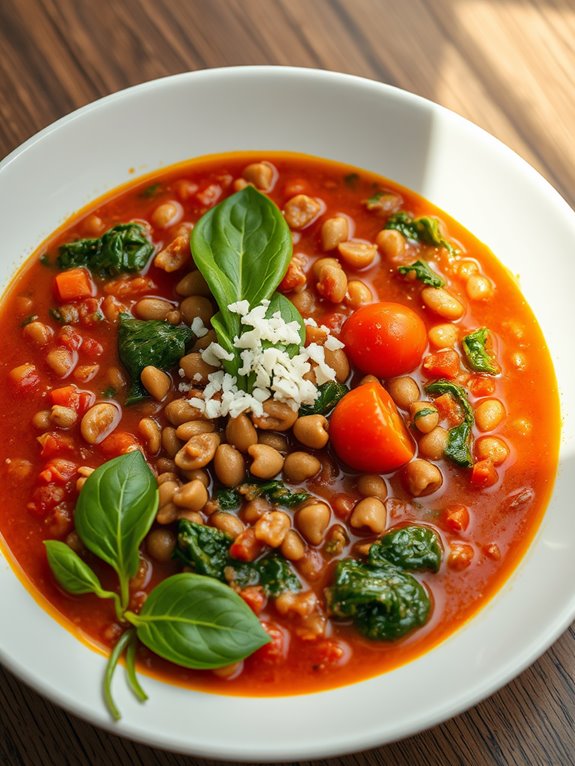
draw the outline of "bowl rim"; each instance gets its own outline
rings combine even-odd
[[[5,665],[29,686],[68,711],[108,731],[151,746],[202,757],[219,758],[232,761],[279,761],[287,759],[332,757],[379,746],[423,731],[467,710],[508,683],[542,655],[569,626],[575,617],[575,595],[557,612],[553,621],[540,629],[538,634],[502,667],[485,675],[472,694],[452,700],[430,712],[424,721],[408,719],[392,736],[383,737],[375,731],[369,734],[364,731],[353,735],[346,733],[344,740],[338,740],[336,731],[332,742],[319,741],[311,746],[308,742],[302,749],[295,740],[291,752],[268,746],[257,752],[239,749],[237,743],[220,742],[208,747],[180,741],[172,742],[140,727],[123,722],[118,725],[89,706],[80,707],[82,703],[47,683],[29,670],[19,659],[9,656],[0,645],[0,657]],[[352,86],[370,88],[380,96],[390,94],[414,103],[418,108],[445,115],[464,129],[472,132],[483,141],[487,141],[496,152],[501,153],[548,196],[550,195],[557,210],[566,216],[575,233],[575,213],[555,188],[523,158],[487,131],[453,111],[415,93],[365,77],[313,68],[260,65],[203,69],[166,76],[125,88],[84,105],[43,128],[14,149],[0,161],[0,173],[31,148],[61,127],[134,93],[152,92],[186,80],[241,77],[260,75],[289,78],[295,76],[314,78],[319,82],[336,81]],[[515,576],[520,564],[525,562],[542,525],[514,570],[509,576],[506,583]],[[347,686],[313,694],[345,693]],[[262,699],[273,705],[272,700],[285,698],[252,698],[238,697],[238,699]],[[14,576],[18,576],[8,556],[8,562]],[[488,609],[491,599],[480,610]]]

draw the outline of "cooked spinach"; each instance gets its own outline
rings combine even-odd
[[[313,404],[309,405],[302,405],[299,410],[299,415],[302,416],[316,414],[328,415],[333,409],[342,397],[349,391],[348,387],[343,384],[336,381],[329,381],[318,386],[318,394]]]
[[[359,174],[355,172],[347,173],[343,178],[345,185],[351,188],[355,188],[359,182],[360,178]]]
[[[251,586],[260,585],[268,596],[275,597],[286,591],[296,591],[301,589],[301,583],[288,561],[275,553],[253,562],[243,562],[231,561],[225,572],[227,581],[241,589]]]
[[[468,400],[467,394],[464,388],[448,380],[438,380],[424,387],[427,393],[438,396],[448,393],[459,404],[463,414],[463,422],[448,431],[448,441],[444,456],[449,459],[455,464],[461,467],[470,467],[474,464],[471,449],[472,429],[475,420],[473,410]]]
[[[399,267],[398,272],[403,275],[406,275],[412,272],[415,274],[415,278],[424,284],[433,287],[439,288],[445,286],[445,280],[436,273],[425,260],[417,260],[409,265]]]
[[[430,216],[424,216],[415,218],[405,211],[400,211],[390,216],[385,225],[385,229],[394,229],[398,231],[407,239],[425,244],[439,247],[443,247],[448,250],[450,254],[454,254],[458,251],[445,239],[441,233],[439,220]]]
[[[85,267],[98,276],[109,277],[124,273],[137,272],[141,271],[147,264],[154,251],[154,246],[149,240],[143,227],[137,223],[125,223],[114,226],[98,238],[82,239],[60,245],[57,264],[60,269],[67,269],[75,267]]]
[[[242,503],[242,498],[237,489],[221,489],[216,492],[215,499],[219,506],[223,510],[229,510],[237,508]]]
[[[145,188],[141,191],[139,196],[150,199],[154,197],[162,191],[162,185],[159,183],[155,183]]]
[[[482,327],[463,337],[462,346],[467,361],[469,365],[474,371],[495,375],[499,373],[499,368],[495,360],[487,349],[490,331],[486,327]]]
[[[416,525],[408,525],[388,532],[371,546],[369,552],[369,564],[376,566],[383,562],[388,562],[408,571],[429,570],[435,572],[439,570],[443,553],[440,539],[437,533],[428,527]]]
[[[401,637],[413,629],[422,626],[427,621],[430,610],[430,600],[423,586],[411,575],[390,564],[381,562],[377,565],[363,564],[353,559],[344,559],[337,563],[333,584],[325,590],[329,614],[337,618],[351,618],[356,628],[364,635],[373,640],[391,640]]]
[[[303,491],[293,492],[288,489],[282,481],[277,480],[273,480],[262,483],[241,484],[240,491],[247,499],[251,500],[257,497],[262,496],[266,497],[272,504],[290,508],[298,505],[311,498],[310,493]]]
[[[149,395],[140,380],[141,371],[150,364],[162,370],[170,370],[186,352],[194,338],[194,334],[191,329],[185,326],[174,326],[159,320],[136,320],[129,314],[123,313],[119,315],[118,348],[120,359],[130,374],[131,382],[126,404],[134,404]]]
[[[228,535],[215,528],[195,523],[182,518],[178,523],[177,546],[175,550],[176,557],[192,568],[196,573],[215,578],[224,581],[224,570],[229,560],[229,550],[232,540]]]

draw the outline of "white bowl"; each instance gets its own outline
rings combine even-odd
[[[409,664],[367,681],[323,693],[281,698],[243,698],[205,694],[142,677],[151,699],[141,706],[118,679],[114,689],[124,717],[119,724],[112,723],[102,703],[101,690],[104,657],[90,650],[44,611],[22,585],[5,559],[0,556],[0,654],[7,666],[48,698],[101,727],[143,742],[189,754],[240,761],[298,760],[361,750],[412,734],[464,710],[505,684],[539,656],[575,618],[575,516],[571,505],[575,492],[575,396],[575,368],[570,329],[575,323],[572,292],[575,281],[575,216],[558,194],[528,165],[498,141],[460,117],[421,98],[375,82],[321,71],[263,67],[198,71],[149,83],[109,96],[66,117],[28,141],[0,164],[0,209],[2,213],[2,254],[0,284],[5,285],[20,262],[71,213],[98,195],[142,173],[197,155],[238,150],[289,150],[327,157],[374,171],[408,186],[446,210],[488,245],[509,268],[521,276],[521,285],[549,342],[562,394],[563,428],[560,469],[553,497],[535,540],[512,577],[484,608],[446,641]]]

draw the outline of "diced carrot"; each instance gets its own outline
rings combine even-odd
[[[492,395],[495,391],[495,381],[491,378],[485,375],[473,375],[469,381],[468,385],[471,392],[476,398]]]
[[[137,437],[133,433],[117,431],[108,436],[98,445],[103,454],[108,458],[116,457],[136,449],[141,449],[141,445]]]
[[[445,508],[442,517],[443,525],[449,530],[453,532],[461,532],[466,530],[469,524],[470,519],[468,509],[463,504],[454,504]]]
[[[452,349],[447,349],[434,353],[430,354],[423,360],[423,368],[427,375],[436,378],[446,378],[453,379],[458,375],[460,368],[460,358],[458,353]]]
[[[261,586],[248,586],[239,592],[240,597],[244,600],[256,615],[259,615],[265,607],[267,602],[267,598]]]
[[[253,528],[248,528],[239,535],[232,544],[230,548],[230,556],[241,561],[254,561],[263,549],[263,544],[257,539]]]
[[[490,458],[486,458],[475,463],[472,470],[471,479],[472,485],[479,488],[486,488],[495,484],[498,479],[498,475],[495,469],[493,462]]]
[[[94,296],[95,289],[94,285],[87,270],[83,268],[74,268],[57,274],[55,278],[55,285],[58,298],[62,302],[71,301]]]

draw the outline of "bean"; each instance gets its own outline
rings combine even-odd
[[[39,430],[46,431],[51,427],[51,420],[50,416],[51,414],[50,410],[43,410],[36,412],[32,418],[32,422],[33,426]]]
[[[459,264],[457,268],[457,275],[461,280],[466,281],[473,275],[478,273],[479,269],[478,264],[474,261],[470,259],[463,259]]]
[[[475,410],[475,421],[478,429],[483,432],[493,430],[501,423],[505,416],[505,408],[501,401],[497,399],[483,399],[477,406]]]
[[[348,282],[346,274],[340,266],[328,266],[322,268],[320,276],[315,286],[319,295],[325,299],[333,303],[340,303],[344,300],[347,290]]]
[[[185,297],[198,296],[209,297],[211,296],[211,292],[207,283],[199,270],[194,270],[185,275],[177,284],[175,289],[177,294]]]
[[[213,421],[199,420],[194,420],[177,426],[176,433],[177,438],[186,441],[195,436],[202,433],[210,433],[214,431],[215,427]]]
[[[334,250],[341,243],[346,241],[349,236],[349,220],[344,216],[335,216],[324,221],[322,225],[321,232],[322,247],[324,251]]]
[[[294,561],[298,561],[302,559],[305,554],[305,545],[298,533],[291,528],[286,534],[280,548],[282,554],[287,560]]]
[[[124,374],[118,367],[112,366],[106,370],[105,380],[107,385],[113,388],[117,391],[121,391],[126,385],[126,379]]]
[[[350,525],[356,529],[366,528],[375,534],[381,534],[386,527],[387,515],[386,509],[384,504],[378,497],[365,497],[355,506],[350,517]]]
[[[156,462],[156,467],[159,472],[176,472],[176,467],[174,462],[172,459],[164,457],[160,457]]]
[[[253,500],[245,503],[240,511],[240,515],[243,521],[247,524],[253,524],[266,513],[272,510],[273,507],[269,501],[262,497],[258,497]]]
[[[258,436],[255,428],[248,416],[243,413],[234,418],[230,418],[227,423],[225,433],[227,441],[241,452],[247,452],[248,448],[258,442]]]
[[[171,387],[171,378],[167,373],[151,365],[147,365],[141,372],[140,377],[142,384],[150,394],[157,401],[162,401],[167,395]]]
[[[426,307],[438,315],[446,319],[452,320],[456,320],[462,317],[465,312],[464,307],[460,301],[443,288],[425,287],[421,293],[422,300]]]
[[[273,448],[262,444],[257,444],[249,447],[247,451],[253,461],[250,467],[250,473],[258,478],[265,479],[270,479],[276,476],[282,469],[284,462],[282,454]]]
[[[317,280],[321,279],[322,274],[326,268],[331,267],[338,269],[342,269],[341,264],[337,258],[331,257],[324,257],[316,260],[313,264],[312,269],[312,273]]]
[[[307,618],[317,609],[318,603],[317,596],[311,591],[296,594],[292,592],[286,591],[276,598],[275,602],[275,606],[278,612],[282,615],[294,615],[303,619]]]
[[[99,371],[101,367],[97,364],[91,364],[89,365],[78,365],[75,369],[72,375],[75,380],[80,383],[84,384],[95,378]]]
[[[341,258],[346,265],[355,269],[362,269],[372,264],[377,254],[377,246],[370,243],[355,241],[348,241],[338,245],[338,251]]]
[[[374,497],[382,501],[386,499],[387,495],[387,486],[385,481],[381,476],[374,474],[364,474],[358,478],[357,484],[357,488],[360,494],[365,497]]]
[[[292,427],[298,418],[297,410],[292,409],[288,404],[271,400],[267,400],[263,405],[263,416],[252,416],[253,424],[258,428],[264,430],[285,431]]]
[[[174,458],[181,448],[181,443],[177,435],[176,429],[172,427],[166,427],[162,429],[161,438],[162,449],[172,458]]]
[[[336,372],[336,380],[339,382],[344,382],[349,377],[350,371],[350,364],[344,350],[340,349],[332,350],[325,348],[324,351],[325,362]]]
[[[384,229],[377,234],[376,241],[377,245],[384,256],[393,262],[399,261],[404,255],[406,247],[406,241],[404,237],[399,231],[390,229]]]
[[[362,385],[365,383],[380,383],[379,379],[375,376],[371,374],[370,374],[363,376],[360,380],[359,384]]]
[[[306,540],[311,544],[318,545],[323,541],[331,516],[331,511],[329,507],[326,503],[318,501],[311,501],[296,512],[294,520],[296,526]]]
[[[246,182],[252,184],[258,189],[265,192],[269,192],[273,187],[276,175],[277,175],[274,166],[267,162],[250,163],[243,171],[242,176]]]
[[[214,459],[214,471],[219,481],[226,487],[235,487],[242,483],[245,477],[245,466],[244,459],[239,451],[229,444],[221,444],[216,451]]]
[[[316,309],[316,299],[314,294],[310,289],[305,289],[300,292],[292,294],[290,297],[291,301],[302,315],[309,315]]]
[[[179,360],[179,366],[184,372],[187,379],[200,385],[206,385],[209,381],[209,375],[215,372],[218,369],[206,363],[202,358],[200,352],[193,352],[186,355]]]
[[[120,408],[111,403],[99,403],[92,406],[84,415],[81,421],[80,428],[82,436],[87,443],[92,444],[98,444],[106,438],[117,426],[121,418],[121,413]]]
[[[416,401],[410,405],[410,413],[413,424],[420,433],[426,434],[432,431],[438,425],[439,419],[439,414],[436,407],[430,402],[424,401]],[[428,414],[418,414],[425,411]]]
[[[144,439],[148,453],[155,456],[160,450],[161,446],[161,426],[152,418],[142,418],[138,424],[138,430]]]
[[[183,318],[186,323],[191,325],[192,321],[198,316],[205,326],[209,327],[210,321],[215,312],[212,302],[207,297],[199,295],[185,297],[180,306],[180,310]]]
[[[156,516],[156,522],[163,525],[170,524],[177,520],[181,512],[173,502],[169,502],[164,505],[160,506]]]
[[[228,535],[234,539],[238,537],[244,530],[245,526],[239,517],[229,512],[218,511],[210,516],[209,523],[216,528]]]
[[[174,471],[164,471],[157,476],[157,480],[158,486],[166,482],[171,481],[178,483],[178,478]]]
[[[180,484],[177,480],[167,480],[159,484],[159,507],[161,507],[172,501],[175,493],[179,488]]]
[[[434,326],[428,332],[429,341],[431,345],[438,349],[451,348],[458,342],[458,330],[455,325],[446,323]]]
[[[296,439],[306,446],[315,449],[321,449],[326,446],[329,440],[328,427],[328,420],[322,415],[310,415],[299,417],[296,421],[293,427],[293,433]]]
[[[219,435],[215,433],[206,433],[194,436],[182,447],[175,457],[176,466],[184,470],[194,470],[205,467],[213,458],[220,441]]]
[[[194,512],[200,511],[204,506],[208,500],[208,493],[206,488],[201,481],[196,479],[182,485],[174,492],[172,500],[177,506],[182,507]]]
[[[217,341],[217,337],[214,330],[209,330],[206,334],[196,340],[192,348],[192,352],[198,352],[207,349],[210,344]]]
[[[136,303],[133,309],[134,312],[137,317],[143,320],[165,320],[169,312],[173,309],[173,305],[168,301],[158,298],[153,298],[143,298]]]
[[[195,524],[204,525],[204,519],[201,513],[184,509],[180,509],[177,515],[177,519],[185,519]]]
[[[191,405],[185,399],[181,398],[173,400],[166,405],[164,411],[167,418],[170,423],[175,426],[178,426],[193,420],[201,419],[202,415],[201,411]]]
[[[69,407],[58,405],[53,405],[51,409],[50,420],[57,426],[64,429],[72,428],[78,420],[78,415],[75,410]]]
[[[356,309],[363,305],[370,304],[373,300],[373,295],[371,290],[365,283],[360,280],[352,280],[348,282],[347,293],[345,300],[346,304],[352,308]]]
[[[408,376],[401,376],[387,381],[387,389],[396,405],[402,409],[409,409],[410,406],[419,399],[420,393],[419,388],[415,380]]]
[[[101,306],[102,311],[107,321],[111,323],[114,323],[118,321],[119,314],[127,311],[127,307],[122,303],[113,295],[108,295],[103,299]]]
[[[23,331],[22,331],[25,338],[26,338],[39,347],[44,347],[50,342],[54,334],[53,329],[47,325],[39,321],[34,321],[24,326]]]
[[[425,460],[420,459],[416,459],[409,462],[404,471],[405,482],[408,490],[413,497],[417,497],[430,494],[438,489],[444,481],[440,470],[433,464]]]
[[[283,434],[263,431],[258,434],[258,443],[272,447],[282,454],[287,453],[289,446],[287,438]]]
[[[146,539],[146,545],[147,551],[152,558],[158,562],[165,563],[171,561],[176,544],[176,536],[171,530],[165,529],[155,529],[149,533]]]
[[[207,490],[210,484],[210,480],[209,476],[205,470],[199,469],[193,470],[180,470],[181,475],[189,481],[197,480],[201,482]]]
[[[301,451],[298,451],[288,454],[285,460],[283,468],[283,474],[289,481],[296,482],[302,482],[318,474],[321,469],[321,463],[316,457]]]
[[[283,542],[291,525],[291,519],[286,513],[279,511],[271,511],[262,515],[255,524],[254,528],[256,539],[273,548],[279,547]]]
[[[479,460],[486,459],[491,459],[494,465],[498,466],[506,461],[510,453],[509,447],[502,439],[495,437],[480,437],[475,443],[475,451],[476,455]]]
[[[46,362],[56,375],[61,378],[66,378],[73,370],[77,362],[78,356],[76,352],[63,347],[58,347],[49,351],[46,357]]]
[[[448,431],[440,426],[438,426],[430,432],[424,435],[419,441],[419,454],[422,456],[431,460],[438,460],[443,457],[448,441]]]
[[[183,215],[183,209],[181,204],[175,200],[171,200],[163,203],[157,206],[151,215],[151,220],[154,226],[158,228],[165,229],[174,225],[180,221]]]
[[[485,276],[478,274],[474,274],[468,278],[466,285],[466,292],[469,298],[474,301],[488,301],[494,296],[494,288],[492,282]]]
[[[284,217],[290,228],[298,230],[302,229],[311,224],[320,213],[322,209],[322,203],[316,199],[303,194],[299,194],[292,198],[285,204],[284,211]]]

